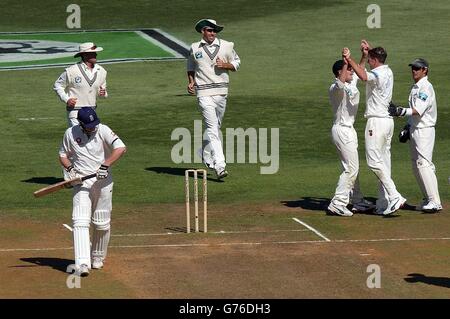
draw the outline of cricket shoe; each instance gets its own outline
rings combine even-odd
[[[220,169],[216,169],[216,173],[217,177],[219,180],[224,178],[228,176],[228,172],[223,168],[218,168]]]
[[[426,198],[423,198],[422,202],[421,203],[418,207],[419,210],[423,210],[423,206],[424,208],[429,202],[430,201]]]
[[[341,207],[336,206],[331,203],[330,203],[328,207],[328,211],[335,215],[349,217],[353,216],[353,213],[345,207],[343,206],[339,206]]]
[[[360,212],[364,213],[374,209],[376,206],[371,202],[367,200],[364,199],[359,202],[355,203],[353,203],[352,211],[355,212]]]
[[[387,208],[383,213],[384,216],[387,216],[392,214],[402,207],[406,202],[406,199],[401,196],[400,196],[390,201]]]
[[[78,272],[80,277],[87,277],[89,274],[89,269],[88,265],[84,264],[83,264],[79,266]]]
[[[101,258],[99,257],[93,257],[92,268],[93,269],[102,269],[104,265],[103,266],[103,262]]]
[[[423,206],[422,209],[424,212],[429,213],[435,213],[440,211],[441,209],[442,211],[442,205],[436,203],[432,201],[429,201],[428,204]]]

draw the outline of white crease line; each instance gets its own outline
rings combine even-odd
[[[52,117],[47,118],[43,117],[44,118],[36,118],[32,117],[30,118],[18,118],[18,120],[25,121],[43,120],[50,120],[57,119]]]
[[[228,231],[212,232],[215,233],[228,234],[232,234],[237,233],[235,234],[253,233],[269,233],[288,232],[304,232],[308,230],[297,229],[293,229],[291,230],[281,230],[263,231]]]
[[[291,218],[295,221],[301,224],[307,228],[312,231],[317,235],[325,240],[325,241],[330,242],[331,240],[326,237],[318,231],[312,227],[307,224],[296,218]]]
[[[450,238],[444,237],[442,238],[401,238],[381,239],[365,239],[357,240],[359,239],[354,240],[348,239],[350,240],[333,240],[333,242],[338,243],[343,243],[362,242],[380,242],[399,241],[417,241],[436,240],[450,240]]]
[[[182,235],[187,233],[174,233],[168,232],[166,233],[152,233],[144,234],[146,233],[138,234],[116,234],[110,236],[112,237],[135,237],[154,236],[159,236],[178,235]]]
[[[207,244],[165,244],[143,245],[126,245],[110,246],[110,248],[150,248],[169,247],[200,247],[221,246],[229,246],[244,245],[248,246],[253,245],[261,245],[265,243],[259,242],[241,242],[239,243],[229,243]]]
[[[284,230],[262,231],[224,231],[212,232],[208,232],[208,234],[236,234],[255,233],[268,233],[289,232],[304,232],[309,230],[302,230],[296,229],[294,230]],[[177,233],[168,232],[166,233],[153,233],[131,234],[115,234],[110,236],[113,237],[136,237],[155,236],[159,236],[180,235],[186,235],[186,233],[177,232]]]
[[[144,245],[113,245],[108,248],[149,248],[172,247],[202,247],[225,246],[233,246],[244,245],[248,246],[252,245],[295,244],[305,244],[309,243],[316,244],[341,243],[368,242],[410,241],[427,241],[450,240],[450,238],[444,237],[442,238],[414,238],[380,239],[371,239],[349,240],[342,240],[324,241],[320,240],[312,241],[291,241],[269,242],[244,242],[230,243],[208,244],[166,244]],[[62,247],[60,248],[29,248],[7,249],[0,249],[0,252],[9,252],[32,251],[42,251],[65,250],[70,250],[74,247]]]
[[[69,250],[74,248],[72,247],[64,247],[60,248],[27,248],[9,249],[0,249],[0,252],[12,252],[29,251],[45,251],[64,250]]]
[[[73,230],[70,226],[66,224],[62,224],[63,226],[64,227],[70,231],[73,232]]]

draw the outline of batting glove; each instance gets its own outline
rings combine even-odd
[[[108,177],[108,170],[109,166],[105,165],[102,164],[97,172],[97,178],[100,179],[104,179]]]
[[[64,180],[71,180],[76,179],[80,177],[77,170],[75,169],[73,165],[68,166],[70,167],[65,168],[64,173]],[[81,184],[80,180],[76,180],[70,183],[71,184],[66,185],[67,188],[71,188],[71,187],[76,185]]]
[[[65,168],[65,172],[64,176],[65,180],[69,180],[74,179],[78,177],[77,175],[77,171],[75,170],[73,165],[68,166],[70,167]]]

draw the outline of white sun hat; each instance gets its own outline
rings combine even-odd
[[[98,52],[103,51],[103,48],[101,47],[97,47],[95,43],[91,42],[88,42],[80,44],[79,48],[79,52],[74,55],[74,57],[77,57],[84,53],[94,52]]]

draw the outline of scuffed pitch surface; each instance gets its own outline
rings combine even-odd
[[[399,217],[389,219],[367,215],[357,215],[353,218],[328,217],[321,211],[306,211],[300,208],[287,207],[281,203],[267,203],[263,205],[215,205],[210,210],[210,233],[185,234],[183,205],[165,205],[141,207],[133,209],[116,209],[113,221],[111,246],[104,270],[91,272],[90,276],[81,280],[82,289],[67,289],[66,284],[67,275],[64,270],[73,260],[71,233],[58,222],[46,224],[35,220],[26,223],[27,234],[23,235],[17,229],[18,219],[2,220],[0,247],[1,286],[0,296],[4,298],[68,298],[77,297],[120,298],[449,298],[447,274],[450,270],[448,252],[448,214],[425,215],[412,211],[400,211]],[[370,263],[380,265],[382,274],[382,289],[367,289],[367,267]],[[332,242],[327,242],[292,220],[292,216],[298,218],[326,235]],[[424,275],[412,283],[405,280],[412,273]]]

